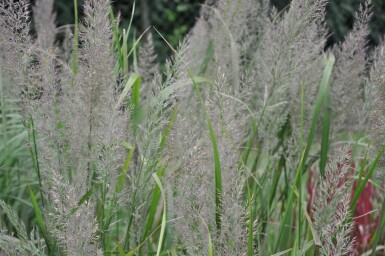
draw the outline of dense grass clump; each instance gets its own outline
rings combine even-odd
[[[128,38],[130,27],[121,29],[108,0],[84,0],[84,20],[75,22],[74,29],[56,27],[51,0],[39,0],[31,9],[28,0],[7,0],[0,3],[0,135],[0,255],[370,255],[383,255],[382,243],[385,214],[383,169],[384,165],[384,83],[385,61],[383,44],[370,53],[367,48],[368,24],[371,17],[371,7],[369,1],[361,7],[352,30],[344,42],[327,50],[325,46],[328,36],[324,19],[327,0],[293,0],[289,9],[279,12],[266,1],[248,0],[230,1],[220,0],[203,5],[200,17],[190,33],[173,52],[173,56],[160,68],[153,46],[152,33],[159,33],[152,27],[131,43]],[[66,39],[62,42],[55,41],[59,32]],[[32,18],[35,34],[31,34]]]

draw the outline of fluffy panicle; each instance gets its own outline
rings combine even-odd
[[[36,149],[36,163],[41,173],[42,189],[45,193],[43,200],[57,198],[52,203],[56,220],[46,215],[53,230],[53,235],[62,242],[61,247],[71,255],[96,255],[97,249],[94,237],[95,229],[94,204],[90,203],[71,215],[70,211],[76,206],[94,177],[96,182],[104,181],[105,184],[114,185],[117,168],[123,153],[120,145],[124,138],[127,120],[126,114],[121,112],[116,104],[117,85],[113,74],[114,58],[111,48],[113,32],[108,15],[110,11],[108,1],[85,1],[84,9],[85,21],[81,27],[79,61],[79,71],[74,75],[68,65],[71,61],[68,53],[63,57],[54,45],[55,37],[55,16],[52,12],[52,0],[39,0],[33,9],[37,35],[35,43],[29,35],[29,17],[27,1],[0,3],[0,30],[4,36],[0,36],[1,58],[6,60],[7,74],[17,86],[16,94],[21,97],[27,122],[34,137],[32,147]],[[69,182],[65,177],[71,177]],[[73,38],[68,36],[69,41]]]
[[[145,255],[153,253],[158,234],[157,227],[161,209],[167,210],[167,240],[164,247],[183,248],[183,253],[193,255],[207,255],[212,240],[215,255],[245,255],[254,250],[271,252],[272,223],[280,215],[282,200],[279,195],[290,180],[290,170],[297,169],[301,147],[308,134],[324,65],[327,34],[324,21],[327,0],[293,0],[289,9],[280,13],[270,8],[268,0],[207,0],[201,11],[201,15],[189,36],[182,41],[174,57],[166,61],[164,74],[160,74],[150,33],[139,52],[139,73],[142,79],[127,93],[122,86],[129,78],[118,79],[114,43],[114,26],[111,22],[109,0],[84,0],[84,22],[80,24],[79,47],[73,48],[74,38],[68,29],[61,47],[55,44],[56,30],[53,0],[37,0],[33,9],[36,38],[30,36],[29,2],[25,0],[9,0],[0,2],[0,69],[12,83],[6,89],[20,99],[29,133],[34,164],[38,169],[45,226],[59,252],[68,255],[99,255],[116,247],[112,240],[122,242],[120,228],[127,230],[124,251],[140,248],[138,253]],[[330,95],[335,135],[348,129],[361,129],[365,121],[363,88],[368,59],[366,52],[367,25],[371,11],[367,2],[357,15],[353,30],[344,42],[333,49],[337,60],[332,74]],[[352,245],[347,174],[349,170],[350,150],[345,147],[328,165],[314,205],[314,226],[321,243],[320,252],[325,255],[346,255],[351,253]],[[375,50],[374,64],[370,72],[372,107],[370,119],[370,134],[376,151],[385,140],[385,43]],[[42,250],[39,241],[45,240],[28,234],[23,224],[4,202],[0,200],[0,207],[17,233],[14,239],[0,231],[0,254],[29,255],[52,248],[49,243]],[[158,173],[167,192],[167,205],[158,204],[153,220],[151,214],[156,196],[153,173]],[[261,232],[266,232],[267,240],[259,234],[255,225],[261,222]],[[131,152],[126,163],[127,153],[122,144]],[[301,245],[305,252],[310,243]],[[385,166],[385,156],[380,163]],[[110,224],[116,220],[120,225]]]
[[[109,8],[108,1],[96,1],[90,0],[85,2],[84,7],[85,20],[80,27],[80,43],[78,71],[73,81],[67,79],[62,89],[63,96],[61,114],[65,120],[63,131],[66,141],[67,150],[65,154],[65,163],[72,176],[72,181],[62,188],[66,193],[56,193],[56,203],[62,203],[55,207],[58,220],[52,219],[51,224],[60,223],[54,234],[62,243],[63,248],[71,255],[96,255],[98,251],[95,233],[95,204],[91,201],[71,215],[69,213],[85,193],[91,182],[99,182],[114,187],[116,183],[116,179],[124,151],[120,143],[128,136],[123,132],[128,128],[127,121],[127,113],[120,111],[117,105],[117,85],[113,74],[114,56],[111,49],[113,34],[112,26],[109,17]],[[52,180],[52,184],[57,184],[62,179],[60,175],[58,180]]]
[[[12,225],[15,229],[17,233],[18,238],[13,237],[12,234],[7,234],[6,230],[0,230],[0,255],[19,255],[23,256],[32,255],[43,255],[44,251],[43,247],[34,229],[28,236],[26,228],[22,220],[19,219],[16,212],[2,200],[0,200],[0,212],[3,211],[6,215]]]
[[[53,0],[37,0],[35,6],[33,9],[34,23],[38,37],[37,40],[39,45],[42,49],[46,49],[51,47],[54,45],[56,33],[56,29],[55,20],[56,16],[53,11]]]
[[[243,141],[247,119],[250,114],[247,110],[247,105],[239,100],[244,90],[238,87],[231,88],[228,83],[228,77],[219,70],[218,75],[212,90],[202,90],[205,98],[202,106],[196,93],[190,94],[188,99],[180,101],[180,112],[175,123],[171,138],[170,149],[177,160],[174,164],[180,166],[173,176],[175,190],[179,192],[175,199],[176,215],[182,219],[175,224],[177,232],[183,242],[188,245],[189,252],[195,256],[207,252],[207,231],[204,222],[210,227],[210,232],[216,243],[215,250],[216,254],[242,255],[246,249],[246,235],[244,208],[240,200],[240,188],[244,177],[238,167],[240,147]],[[220,156],[223,186],[221,218],[221,231],[216,230],[215,211],[212,206],[215,201],[213,154],[212,144],[207,129],[207,120],[204,114],[204,108],[212,122]],[[187,231],[192,229],[197,230],[193,234]]]
[[[25,0],[17,1],[12,0],[8,1],[2,1],[0,4],[0,26],[2,34],[1,41],[1,49],[12,49],[13,47],[17,47],[17,49],[22,49],[26,45],[31,42],[30,31],[30,23],[29,4],[29,0]]]
[[[0,4],[0,34],[2,35],[0,38],[0,52],[1,60],[4,64],[2,68],[16,85],[12,88],[7,88],[10,90],[7,92],[13,96],[23,93],[25,95],[29,95],[33,89],[34,84],[30,85],[28,78],[33,73],[29,66],[32,59],[32,51],[31,47],[32,43],[32,39],[29,33],[30,31],[30,25],[29,2],[28,0],[16,1],[13,0],[9,1],[2,1]],[[27,102],[23,102],[23,106],[28,106]]]
[[[69,183],[58,173],[53,170],[50,178],[52,184],[56,184],[56,186],[47,192],[49,196],[53,210],[47,217],[50,222],[50,230],[59,243],[63,251],[64,251],[69,255],[97,255],[98,251],[96,234],[97,226],[94,217],[93,210],[95,206],[94,202],[91,200],[79,207],[78,207],[77,203],[80,199],[79,195],[83,195],[86,191],[84,186],[82,185],[85,181],[74,184]],[[76,212],[72,212],[75,208]]]
[[[375,49],[374,61],[373,65],[370,71],[370,106],[371,104],[370,117],[369,136],[373,144],[372,149],[373,157],[376,156],[384,145],[385,139],[385,74],[385,41]],[[385,183],[385,157],[382,155],[378,164],[378,170],[377,172],[383,187]]]
[[[175,172],[169,174],[168,180],[172,185],[174,190],[179,192],[175,196],[175,201],[174,205],[175,213],[175,218],[181,218],[176,221],[175,226],[176,232],[181,242],[187,246],[187,251],[192,255],[206,255],[208,250],[207,245],[208,234],[204,223],[211,227],[215,227],[214,212],[211,206],[215,196],[213,183],[214,175],[212,163],[212,152],[206,127],[207,127],[201,105],[195,92],[187,89],[178,97],[179,109],[178,114],[171,133],[168,148],[168,154],[171,161],[170,165],[178,167]]]
[[[41,91],[38,99],[34,100],[29,104],[30,122],[31,127],[35,136],[36,145],[30,145],[35,146],[38,152],[38,162],[41,173],[45,177],[50,177],[52,169],[57,170],[62,173],[65,172],[66,166],[65,160],[63,154],[63,147],[65,143],[60,126],[62,122],[59,110],[59,103],[62,97],[58,94],[59,90],[57,79],[58,74],[56,62],[52,51],[51,54],[43,54],[39,55],[39,62],[36,66],[36,74],[38,74],[39,80],[39,87]],[[44,189],[49,190],[50,187],[55,185],[43,182]]]
[[[369,32],[368,27],[368,23],[371,17],[371,9],[369,5],[369,0],[366,4],[361,6],[359,11],[356,15],[356,21],[352,30],[348,35],[343,43],[337,46],[334,50],[336,57],[336,64],[333,73],[333,79],[331,87],[331,100],[334,122],[334,132],[337,133],[346,130],[354,131],[355,130],[362,130],[366,120],[364,111],[364,89],[366,77],[367,63],[367,43]]]
[[[254,0],[244,0],[240,1],[218,1],[215,7],[210,6],[208,3],[202,8],[200,17],[192,31],[190,40],[193,46],[188,55],[192,61],[192,72],[199,74],[216,75],[216,71],[219,67],[226,73],[231,81],[236,83],[241,76],[249,67],[251,63],[258,45],[258,41],[262,32],[264,15],[266,10],[263,6],[267,7],[266,1],[262,1],[264,4]]]
[[[20,97],[20,102],[23,108],[26,122],[35,136],[36,142],[36,148],[39,152],[39,164],[43,175],[48,175],[51,168],[58,169],[62,168],[59,155],[60,153],[60,135],[57,128],[59,123],[58,110],[58,100],[57,67],[56,50],[50,37],[54,37],[54,18],[42,21],[35,17],[35,22],[37,29],[37,41],[34,43],[29,35],[29,21],[28,4],[25,0],[15,3],[11,1],[8,6],[4,4],[0,5],[2,26],[1,29],[6,36],[0,39],[2,46],[1,54],[5,61],[7,69],[5,70],[10,79],[16,86],[13,87],[13,93]],[[44,13],[45,10],[52,10],[52,1],[45,0],[43,1],[37,1],[34,11],[38,14]],[[51,16],[48,12],[47,16]]]
[[[81,172],[81,175],[91,175],[90,163],[93,163],[100,178],[110,175],[114,175],[114,170],[116,170],[116,160],[121,159],[119,144],[124,137],[124,132],[126,120],[124,114],[120,113],[116,104],[116,84],[112,70],[114,64],[114,60],[111,48],[113,34],[111,24],[108,16],[109,12],[108,1],[85,1],[84,9],[85,17],[84,23],[80,29],[80,36],[81,48],[79,54],[79,70],[73,86],[70,84],[64,86],[65,102],[62,103],[66,108],[64,114],[67,121],[66,134],[69,140],[69,144],[71,148],[69,157],[72,161],[75,169]]]
[[[230,119],[237,120],[241,123],[246,119],[257,118],[257,111],[252,111],[253,107],[261,108],[255,104],[252,92],[257,88],[252,83],[255,73],[250,70],[255,59],[256,52],[263,33],[264,24],[267,18],[267,9],[268,3],[265,1],[244,0],[240,1],[217,1],[215,5],[210,5],[207,1],[207,5],[202,7],[201,15],[191,33],[189,37],[189,41],[191,46],[187,52],[187,56],[191,62],[190,68],[193,74],[205,75],[209,77],[223,77],[224,73],[226,78],[226,83],[217,83],[214,87],[214,97],[207,100],[208,109],[216,122],[216,116],[223,117],[219,112],[231,115],[230,113],[234,113],[233,117],[228,116],[226,121],[221,120],[221,124],[229,124],[227,128],[234,127],[232,122],[227,123]],[[237,146],[245,132],[243,124],[240,127],[241,132],[237,131],[237,135],[233,134],[237,139]],[[217,107],[218,101],[226,101],[226,107],[231,107],[232,111],[225,111],[226,108],[220,104]],[[188,97],[196,92],[188,91],[185,96]],[[204,90],[202,93],[212,96],[209,91]],[[186,99],[190,102],[188,106],[195,106],[190,99]],[[195,104],[199,109],[201,106]],[[215,108],[210,110],[211,106]]]
[[[242,187],[245,181],[245,175],[234,166],[230,167],[226,165],[223,169],[223,189],[222,202],[223,208],[221,220],[221,230],[220,234],[217,238],[213,232],[214,239],[215,237],[216,246],[215,251],[217,255],[245,255],[247,252],[247,242],[248,230],[247,223],[249,220],[246,215],[246,209],[242,202],[242,195],[243,197]],[[228,157],[230,155],[221,153],[224,157]],[[231,160],[227,161],[223,163],[231,163]],[[231,164],[237,164],[234,160]]]
[[[153,79],[144,85],[147,91],[139,103],[139,107],[133,106],[133,113],[139,117],[135,120],[137,126],[130,141],[136,148],[132,157],[131,169],[128,175],[130,181],[130,185],[125,191],[126,202],[122,202],[125,208],[128,208],[133,217],[133,219],[130,231],[136,234],[140,234],[142,229],[146,224],[146,219],[142,217],[146,215],[151,202],[150,199],[153,192],[154,183],[152,176],[155,170],[163,170],[167,162],[166,159],[171,156],[164,149],[165,145],[160,142],[166,128],[172,121],[178,109],[176,97],[177,97],[177,89],[181,89],[186,78],[186,63],[184,55],[188,46],[187,41],[182,41],[174,58],[167,60],[165,67],[165,79],[158,71],[153,74]],[[143,238],[138,235],[129,242],[130,246],[138,246]],[[165,160],[161,161],[164,155]]]
[[[169,123],[173,113],[176,109],[178,90],[182,88],[183,82],[187,76],[186,69],[185,52],[188,46],[187,39],[180,44],[176,56],[172,59],[167,60],[166,64],[165,79],[157,72],[154,75],[151,85],[152,86],[146,89],[149,90],[148,95],[142,102],[142,113],[144,116],[143,120],[139,127],[138,133],[135,137],[136,143],[141,156],[149,159],[151,158],[156,159],[156,156],[159,155],[159,137],[164,129]]]
[[[60,48],[57,54],[61,57],[60,58],[66,65],[67,70],[72,72],[72,69],[69,69],[73,63],[73,57],[74,37],[70,28],[66,27],[59,31],[63,38],[63,41]],[[72,79],[72,75],[63,75],[64,78],[68,76],[71,80]],[[67,84],[64,81],[63,84]]]
[[[272,17],[268,10],[268,1],[241,0],[243,1],[218,1],[215,7],[203,7],[200,19],[192,31],[190,39],[192,46],[188,56],[193,60],[192,70],[199,74],[205,74],[212,77],[217,75],[218,66],[227,76],[229,89],[221,88],[222,92],[228,93],[234,90],[240,79],[247,74],[253,73],[254,83],[249,86],[251,94],[239,99],[255,110],[254,116],[260,123],[259,135],[266,143],[275,136],[286,121],[289,110],[298,108],[300,85],[306,82],[306,91],[309,96],[307,105],[311,105],[317,90],[312,84],[317,84],[320,76],[318,68],[322,59],[322,55],[325,38],[325,29],[323,25],[323,17],[326,1],[294,1],[291,8],[282,18],[277,15]],[[294,116],[295,123],[299,117]],[[195,68],[194,63],[200,64]],[[211,40],[202,40],[207,38]]]
[[[176,155],[180,155],[182,160],[181,167],[175,175],[177,191],[181,191],[176,200],[175,207],[179,209],[178,216],[184,218],[183,223],[176,224],[176,228],[185,243],[204,251],[205,228],[196,217],[189,215],[192,206],[199,214],[211,228],[215,227],[215,212],[208,207],[214,202],[214,184],[211,140],[208,133],[204,107],[212,122],[221,161],[223,191],[232,191],[237,186],[233,183],[239,173],[240,149],[246,134],[246,128],[254,119],[261,122],[258,133],[262,140],[268,141],[267,135],[274,137],[286,121],[289,110],[295,110],[299,105],[298,100],[301,82],[307,85],[306,92],[311,92],[314,96],[316,89],[308,78],[319,79],[319,73],[316,67],[321,63],[325,34],[322,17],[324,13],[325,1],[296,1],[283,18],[275,17],[271,21],[266,11],[255,2],[246,1],[219,1],[216,8],[209,7],[205,10],[212,16],[207,20],[203,14],[189,40],[194,47],[198,35],[209,35],[213,31],[212,43],[196,42],[205,48],[206,59],[202,66],[207,65],[207,70],[194,70],[218,78],[215,83],[209,87],[202,85],[203,107],[195,92],[188,92],[181,96],[181,112],[174,126],[173,141],[172,147]],[[245,219],[243,206],[237,203],[237,198],[224,193],[222,197],[223,208],[222,219],[224,226],[222,232],[228,241],[221,240],[221,236],[212,233],[219,245],[216,249],[219,254],[225,251],[235,255],[242,253],[246,230],[244,223],[234,222],[231,216],[241,219]],[[201,236],[187,235],[185,230],[200,227]],[[250,33],[256,33],[249,42],[242,39]],[[237,9],[243,10],[241,17],[234,18]],[[263,24],[264,30],[260,30],[252,25]],[[248,24],[245,29],[236,24],[239,19],[241,24]],[[252,16],[254,12],[262,14],[262,18]],[[260,42],[258,52],[254,47],[256,42]],[[296,125],[297,117],[293,117],[293,125]],[[307,104],[311,104],[312,97],[309,96]],[[236,250],[229,245],[237,243]],[[186,181],[192,179],[196,181],[187,184]],[[255,64],[249,61],[256,58]],[[308,74],[309,71],[317,71],[313,74]],[[197,53],[192,46],[191,52]],[[226,225],[232,229],[226,231]],[[234,207],[225,208],[227,204]],[[195,191],[194,196],[188,195]],[[253,67],[252,72],[246,72]]]
[[[20,246],[20,244],[19,240],[10,235],[7,234],[6,230],[0,230],[0,254],[6,256],[19,255],[23,256],[27,256],[29,252],[25,251],[23,247]]]
[[[24,241],[28,240],[28,237],[26,229],[24,223],[20,220],[19,219],[16,212],[15,212],[2,200],[0,200],[0,207],[2,210],[7,216],[9,220],[12,224],[13,226],[16,230],[20,239],[24,240]]]
[[[325,175],[321,181],[319,187],[319,194],[315,199],[314,209],[313,213],[314,217],[314,226],[321,241],[322,245],[320,249],[322,255],[334,255],[338,256],[345,255],[351,255],[353,248],[353,244],[354,240],[351,236],[353,225],[350,221],[350,194],[348,190],[350,182],[347,179],[347,175],[350,169],[350,159],[351,149],[348,147],[344,147],[332,161],[328,163]]]
[[[323,25],[323,18],[326,1],[321,0],[317,1],[308,1],[298,0],[293,1],[288,11],[281,18],[280,16],[272,17],[270,21],[266,23],[262,41],[256,56],[257,60],[255,65],[256,71],[256,80],[258,84],[256,85],[255,96],[258,100],[257,105],[263,110],[262,115],[261,128],[262,136],[269,134],[275,137],[285,123],[287,118],[290,118],[293,132],[294,138],[298,138],[300,133],[298,124],[300,123],[301,91],[302,87],[306,96],[304,109],[306,110],[305,117],[309,117],[312,110],[315,96],[318,90],[316,86],[319,84],[320,76],[319,68],[323,63],[323,58],[322,54],[325,41],[325,29]],[[269,143],[275,146],[274,138],[266,137],[267,141],[274,140]],[[305,129],[309,127],[310,120],[305,120]]]
[[[190,42],[195,47],[191,47],[187,52],[187,59],[191,60],[190,68],[194,74],[198,74],[202,75],[206,73],[208,68],[210,68],[209,62],[211,62],[210,56],[211,56],[213,49],[213,45],[206,39],[210,37],[210,28],[207,22],[204,18],[199,18],[196,22],[194,26],[189,34]],[[203,16],[204,10],[205,10],[204,6],[201,11],[201,16]],[[207,55],[203,62],[202,56],[204,58]]]
[[[147,98],[145,95],[152,92],[151,85],[156,73],[158,72],[159,67],[156,53],[154,47],[153,37],[151,33],[149,33],[146,38],[146,41],[140,46],[138,60],[139,58],[139,72],[142,78],[141,94],[143,98]]]
[[[218,239],[219,248],[216,249],[218,254],[222,254],[226,252],[232,255],[243,255],[246,251],[247,238],[245,225],[246,219],[244,215],[245,209],[240,200],[242,194],[241,189],[246,176],[239,167],[241,147],[245,137],[246,127],[251,125],[252,114],[247,104],[238,100],[243,99],[248,97],[246,88],[241,83],[233,88],[228,85],[230,77],[228,77],[219,70],[212,95],[207,101],[206,108],[212,121],[217,139],[218,148],[221,161],[223,192],[222,199],[223,209],[221,223],[221,234]]]

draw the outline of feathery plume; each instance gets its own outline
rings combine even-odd
[[[0,200],[0,209],[5,213],[13,227],[14,227],[17,233],[18,238],[13,237],[12,234],[7,234],[6,230],[0,230],[0,255],[20,255],[24,256],[31,255],[44,255],[44,248],[42,244],[39,240],[38,234],[34,229],[28,237],[26,228],[23,222],[18,217],[16,212],[2,200]]]
[[[33,8],[33,12],[34,22],[36,30],[38,36],[37,40],[39,45],[42,49],[46,49],[51,47],[54,45],[56,33],[56,27],[55,20],[56,16],[53,11],[53,0],[38,0]]]
[[[370,101],[369,124],[370,122],[368,133],[373,145],[372,148],[373,156],[376,156],[384,145],[385,139],[385,103],[385,74],[385,41],[375,49],[374,54],[374,61],[370,71]],[[383,187],[385,183],[385,175],[384,171],[385,165],[385,157],[381,155],[377,168],[378,168],[377,175],[381,182]]]
[[[49,194],[51,210],[47,217],[50,224],[50,231],[55,237],[63,251],[69,255],[98,255],[99,250],[98,246],[97,227],[94,215],[95,204],[92,199],[78,207],[79,195],[83,195],[85,192],[84,186],[85,180],[81,181],[77,180],[76,183],[70,183],[59,174],[53,170],[50,177],[50,183],[55,185],[47,194]],[[77,210],[73,212],[75,208]]]
[[[146,94],[152,93],[152,88],[150,88],[151,84],[150,83],[154,80],[155,75],[158,71],[159,67],[157,59],[157,55],[155,51],[154,46],[153,37],[151,33],[149,33],[146,38],[145,42],[140,46],[138,60],[139,58],[139,73],[142,78],[142,85],[141,92],[142,98],[146,98]]]
[[[331,107],[335,125],[332,132],[337,133],[346,130],[361,130],[366,119],[364,111],[364,89],[366,78],[366,73],[368,60],[367,53],[367,43],[369,32],[368,27],[368,23],[371,17],[371,8],[367,0],[365,5],[361,5],[359,11],[356,15],[356,20],[352,31],[347,36],[344,42],[333,49],[336,56],[336,63],[333,75],[330,95],[331,97]]]
[[[70,155],[68,159],[73,163],[74,168],[78,169],[79,175],[87,175],[89,184],[93,167],[99,177],[113,175],[116,168],[116,162],[121,156],[121,148],[119,144],[123,139],[126,126],[126,116],[115,107],[117,91],[115,79],[113,74],[114,58],[111,48],[113,35],[111,23],[108,16],[109,12],[108,1],[99,1],[87,0],[84,5],[85,20],[80,29],[80,37],[81,45],[79,53],[79,70],[73,86],[69,84],[63,86],[63,92],[65,96],[63,103],[65,107],[64,118],[67,122],[66,135],[69,139]]]
[[[1,59],[4,64],[2,68],[15,84],[16,85],[8,89],[7,93],[14,97],[20,94],[27,95],[23,100],[22,104],[23,108],[28,106],[28,100],[33,97],[36,88],[32,87],[36,84],[29,81],[29,77],[33,74],[33,70],[29,66],[33,58],[31,46],[33,41],[30,35],[30,15],[29,8],[30,4],[28,0],[17,1],[11,0],[0,2],[0,34],[2,35],[0,38],[0,53]]]
[[[324,178],[320,181],[319,190],[319,194],[315,199],[313,214],[314,218],[314,226],[322,243],[320,251],[323,255],[334,255],[338,256],[345,255],[349,255],[352,253],[354,240],[351,236],[353,229],[353,224],[349,221],[351,214],[349,210],[350,208],[350,192],[347,190],[350,184],[346,176],[350,169],[350,159],[351,149],[346,146],[341,149],[332,161],[328,163]]]

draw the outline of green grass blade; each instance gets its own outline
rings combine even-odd
[[[79,201],[76,207],[72,209],[71,208],[70,215],[73,215],[92,195],[94,191],[99,185],[99,183],[95,183],[91,188],[89,188]]]
[[[385,144],[381,149],[379,153],[377,155],[374,161],[370,166],[368,173],[365,176],[364,180],[361,183],[361,170],[360,172],[359,181],[358,179],[357,184],[353,199],[351,203],[351,211],[354,212],[355,210],[356,205],[359,198],[366,185],[373,173],[376,168],[379,161],[385,150]],[[361,167],[364,168],[364,167],[365,166]]]
[[[146,225],[145,229],[143,234],[142,241],[145,241],[150,231],[152,226],[153,226],[154,220],[159,203],[159,201],[161,193],[159,186],[156,186],[153,192],[152,201],[151,199],[151,204],[147,218]]]
[[[30,116],[30,128],[28,132],[28,141],[32,144],[30,147],[30,152],[33,160],[34,166],[35,169],[38,177],[39,185],[39,190],[43,207],[45,207],[44,196],[43,198],[42,187],[42,181],[41,176],[39,159],[37,149],[36,137],[34,123],[33,118],[34,117]]]
[[[305,205],[303,205],[303,209],[302,209],[305,216],[308,224],[309,226],[310,231],[314,241],[314,244],[318,246],[322,246],[322,243],[314,227],[313,222],[307,211],[307,208],[306,210]]]
[[[132,99],[131,99],[133,104],[135,108],[139,108],[140,102],[140,91],[141,79],[139,76],[135,81],[135,82],[132,87]]]
[[[135,50],[136,48],[139,44],[141,40],[145,34],[150,28],[150,27],[148,28],[140,35],[138,39],[136,39],[131,49],[130,48],[130,52],[128,52],[125,56],[127,57],[124,57],[128,59]]]
[[[215,179],[215,199],[216,211],[215,216],[216,226],[219,233],[221,229],[222,207],[222,193],[223,187],[222,183],[221,164],[219,152],[215,134],[212,125],[211,120],[207,111],[204,104],[200,89],[196,82],[194,77],[190,71],[188,71],[190,79],[191,79],[200,101],[205,114],[209,131],[210,138],[213,148],[214,165]]]
[[[292,187],[291,188],[287,204],[286,205],[286,210],[280,224],[280,228],[276,245],[275,249],[276,253],[280,244],[287,219],[292,208],[296,186],[299,180],[303,173],[306,166],[306,161],[308,157],[312,143],[315,137],[316,133],[317,124],[320,116],[321,110],[328,92],[331,74],[334,66],[335,60],[334,55],[330,54],[327,58],[325,67],[320,85],[319,93],[317,97],[316,104],[309,133],[307,140],[307,144],[301,158]]]
[[[307,140],[307,144],[304,151],[300,166],[302,170],[301,171],[302,173],[305,166],[305,162],[309,154],[310,149],[313,141],[316,134],[316,129],[317,125],[320,115],[322,107],[323,106],[328,94],[331,73],[333,69],[335,61],[335,56],[330,54],[327,59],[325,68],[322,79],[320,84],[320,88],[316,103],[316,107],[315,108],[311,125],[309,134]]]
[[[156,186],[153,192],[152,198],[149,210],[147,217],[145,229],[142,236],[142,243],[146,240],[149,233],[154,223],[154,221],[156,213],[159,203],[159,201],[161,193],[159,186]],[[159,153],[165,148],[169,134],[170,134],[172,127],[176,119],[179,108],[177,105],[174,109],[173,113],[170,118],[168,124],[162,133],[161,138],[161,139],[158,150]],[[166,170],[165,166],[162,169],[157,172],[158,176],[161,177],[163,176]]]
[[[158,206],[159,206],[159,202],[161,194],[161,191],[159,186],[156,186],[154,189],[152,198],[149,210],[147,217],[145,229],[142,238],[142,242],[143,242],[149,237],[147,237],[154,223],[154,221]],[[164,174],[166,169],[163,167],[162,169],[157,172],[158,177],[162,177]]]
[[[321,149],[320,158],[320,172],[323,177],[325,172],[325,171],[327,163],[329,144],[330,128],[331,121],[330,120],[330,110],[331,106],[330,105],[330,101],[328,93],[325,96],[325,101],[323,114],[322,129]]]
[[[122,169],[119,175],[117,185],[116,183],[115,191],[115,195],[122,191],[123,187],[127,172],[129,168],[132,156],[135,150],[135,147],[132,147],[129,151],[128,155],[126,159]]]
[[[272,255],[270,256],[279,256],[288,255],[286,254],[292,251],[292,248],[285,250]]]
[[[118,177],[117,183],[115,187],[113,195],[111,201],[110,207],[107,208],[107,215],[105,218],[103,225],[102,230],[109,230],[109,227],[114,216],[117,216],[117,219],[119,219],[119,215],[118,210],[116,213],[115,211],[117,204],[118,197],[123,188],[124,182],[126,178],[127,172],[129,168],[132,156],[136,148],[132,146],[127,143],[122,143],[125,147],[129,149],[129,151],[126,159]],[[105,206],[105,203],[103,199],[104,204]]]
[[[139,87],[140,89],[141,78],[138,74],[134,73],[132,73],[127,81],[125,86],[120,94],[118,98],[118,100],[115,106],[117,108],[119,108],[122,104],[124,100],[133,87]],[[137,85],[138,84],[140,85]]]
[[[49,254],[50,256],[52,252],[52,246],[53,244],[49,236],[45,226],[42,213],[36,199],[36,197],[30,186],[28,185],[30,197],[33,207],[35,214],[36,220],[41,233],[46,243]]]
[[[148,240],[152,238],[153,235],[157,232],[160,227],[161,229],[161,226],[158,226],[146,239],[145,241],[144,241],[139,245],[135,248],[131,250],[126,254],[124,255],[129,256],[137,255],[137,251],[139,254],[139,251]],[[166,223],[168,222],[170,221],[166,221]],[[163,252],[162,255],[164,254]]]
[[[221,228],[221,223],[222,207],[222,193],[223,187],[222,189],[221,166],[219,152],[213,128],[211,124],[211,122],[208,118],[208,130],[209,128],[210,137],[213,147],[214,154],[215,176],[215,190],[216,198],[215,196],[216,212],[216,223],[218,231],[220,232]]]
[[[213,244],[211,235],[209,232],[208,237],[208,256],[213,256]]]
[[[159,256],[161,252],[161,249],[163,242],[165,234],[166,224],[167,219],[166,208],[166,199],[164,190],[161,182],[158,177],[156,173],[153,173],[152,175],[160,190],[162,195],[163,201],[163,209],[161,225],[160,237],[159,238],[157,252],[156,256]]]
[[[248,192],[247,194],[248,206],[249,214],[248,233],[248,242],[247,255],[249,256],[253,256],[254,254],[254,226],[253,228],[254,222],[254,215],[253,192],[255,191],[251,191],[251,189],[248,180],[247,183],[247,188]]]
[[[118,55],[118,62],[120,66],[123,66],[123,62],[122,47],[120,41],[119,29],[118,22],[116,22],[114,12],[113,14],[113,9],[110,1],[109,3],[110,7],[110,19],[113,25],[114,37],[114,44],[116,47],[116,48]],[[134,1],[134,7],[132,8],[135,8],[135,3]]]
[[[123,40],[122,50],[123,62],[123,75],[126,77],[129,71],[128,52],[128,37],[129,33],[124,29],[123,30],[123,36],[122,34]]]
[[[128,34],[130,33],[133,20],[134,17],[136,4],[134,0],[134,2],[133,5],[130,19],[129,24],[127,30],[127,34]]]
[[[196,212],[196,213],[203,224],[208,233],[208,256],[212,256],[214,255],[213,252],[213,245],[212,238],[209,227],[208,226],[206,222],[203,217],[198,213],[200,212]]]
[[[372,249],[372,254],[370,255],[375,256],[376,254],[376,249],[385,224],[385,199],[382,204],[382,208],[380,218],[380,222],[379,226],[376,231],[371,241],[372,244],[373,242]]]
[[[351,213],[354,213],[355,211],[355,210],[359,196],[360,193],[358,188],[360,187],[366,166],[368,152],[366,152],[365,156],[362,163],[361,164],[358,177],[357,180],[356,188],[354,192],[353,198],[351,202],[350,209]]]
[[[139,73],[138,59],[137,48],[135,47],[131,48],[133,49],[133,66],[134,72]],[[133,42],[135,42],[135,33],[132,39]]]
[[[120,42],[119,27],[117,23],[115,22],[115,18],[112,7],[110,1],[110,16],[112,23],[113,21],[114,38],[114,42],[116,46],[118,55],[118,62],[120,66],[120,67],[124,67],[124,74],[126,75],[128,71],[128,58],[126,58],[127,54],[127,42],[128,36],[130,32],[133,19],[135,11],[135,1],[133,4],[130,21],[129,24],[127,31],[124,30],[123,41],[123,46]],[[122,48],[125,47],[125,50]],[[126,54],[123,53],[125,52]]]

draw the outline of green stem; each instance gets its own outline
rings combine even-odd
[[[36,137],[34,126],[34,122],[32,116],[30,116],[30,122],[29,141],[33,143],[32,147],[30,147],[30,151],[34,162],[36,171],[37,173],[39,185],[39,189],[41,197],[42,204],[43,208],[45,207],[43,194],[42,192],[42,188],[41,175],[39,161],[37,148]],[[33,146],[33,150],[32,148]]]

